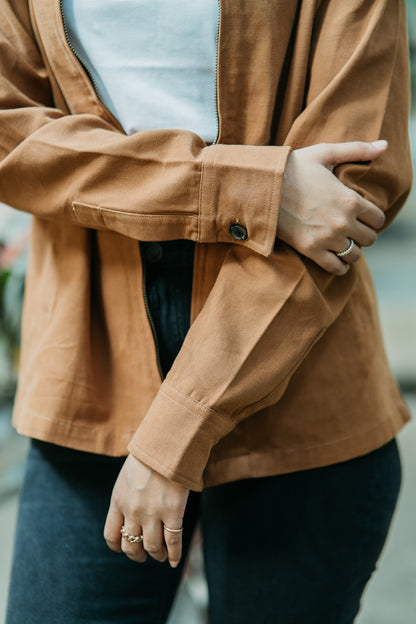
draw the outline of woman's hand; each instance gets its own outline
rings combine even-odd
[[[371,246],[377,239],[376,230],[382,227],[385,219],[384,213],[374,204],[340,182],[332,172],[337,165],[349,162],[368,161],[380,156],[387,148],[387,141],[377,141],[372,143],[357,142],[326,144],[319,144],[293,151],[288,158],[284,176],[277,232],[277,237],[314,261],[324,269],[336,275],[343,275],[349,270],[349,264],[357,261],[361,254],[360,247]],[[334,252],[341,252],[347,249],[351,239],[356,243],[350,253],[341,259],[336,256]]]
[[[176,567],[180,560],[182,551],[182,532],[171,533],[164,529],[164,524],[171,529],[181,529],[189,491],[181,486],[170,481],[129,454],[120,472],[114,488],[104,530],[104,537],[109,547],[116,552],[123,552],[132,560],[142,562],[146,560],[148,552],[154,559],[163,562],[168,558],[171,566]],[[143,536],[142,542],[133,544],[122,538],[120,532],[123,524],[128,534],[135,536]]]

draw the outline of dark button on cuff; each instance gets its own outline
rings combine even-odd
[[[243,226],[239,224],[232,224],[229,229],[229,231],[232,237],[237,240],[246,240],[248,236],[247,231],[247,229]]]

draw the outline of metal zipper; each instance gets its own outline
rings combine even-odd
[[[143,298],[146,312],[148,320],[152,333],[154,342],[156,358],[157,365],[162,382],[165,376],[163,370],[161,362],[160,354],[160,350],[158,338],[156,328],[150,309],[147,292],[146,273],[146,260],[142,253],[142,264],[143,268],[142,277],[142,284]]]
[[[91,83],[97,97],[100,103],[117,123],[118,127],[119,124],[107,107],[104,102],[92,73],[86,62],[79,54],[72,44],[69,35],[68,28],[63,9],[63,0],[59,0],[62,23],[66,41],[70,49],[86,73]],[[142,282],[143,298],[148,321],[152,332],[155,348],[157,365],[161,379],[164,380],[164,375],[160,357],[160,349],[155,324],[151,314],[147,293],[146,284],[146,261],[142,254],[142,265],[143,269],[142,276]]]
[[[61,18],[66,41],[69,48],[84,70],[90,81],[97,98],[101,104],[122,130],[118,121],[107,107],[104,102],[97,85],[93,74],[85,60],[79,54],[72,44],[71,40],[69,36],[68,28],[63,9],[63,0],[59,0]],[[146,260],[141,253],[143,270],[142,275],[142,287],[143,297],[146,313],[153,337],[155,348],[157,366],[162,382],[165,376],[163,372],[160,355],[160,350],[156,328],[150,309],[147,293],[146,282]],[[215,59],[216,69],[215,92],[215,103],[217,127],[217,131],[214,143],[215,145],[218,140],[220,132],[219,112],[218,91],[218,80],[219,42],[219,38],[221,19],[221,0],[217,0],[218,6],[218,21],[216,35],[216,54]]]
[[[216,35],[216,53],[215,60],[216,68],[215,91],[215,107],[216,113],[217,131],[215,139],[213,144],[216,144],[219,138],[220,132],[219,106],[219,99],[218,95],[219,91],[218,83],[219,77],[219,40],[221,20],[222,15],[221,4],[221,0],[217,0],[218,8],[218,19]]]
[[[60,10],[63,27],[66,40],[67,44],[78,61],[81,65],[88,76],[91,83],[98,99],[103,106],[108,110],[104,102],[100,93],[92,72],[88,66],[85,60],[79,54],[72,44],[69,36],[68,27],[65,17],[63,9],[63,0],[60,0]],[[111,114],[111,111],[108,112]]]

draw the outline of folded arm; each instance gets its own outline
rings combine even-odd
[[[0,201],[39,217],[95,229],[109,229],[138,240],[189,239],[200,242],[225,242],[241,244],[261,254],[271,254],[275,241],[281,183],[289,147],[226,145],[207,146],[195,133],[179,130],[142,131],[128,137],[101,116],[90,114],[73,114],[54,108],[48,76],[34,39],[26,3],[1,0],[0,5]],[[237,240],[230,232],[230,226],[237,221],[245,225],[247,240]]]
[[[149,411],[129,445],[130,455],[115,487],[104,533],[111,548],[121,550],[119,531],[121,518],[125,518],[135,526],[146,527],[148,513],[158,521],[144,531],[145,538],[153,547],[153,556],[162,561],[167,556],[174,566],[181,555],[181,539],[170,542],[171,535],[163,535],[160,520],[181,525],[188,488],[201,489],[203,472],[213,446],[244,418],[266,406],[279,402],[291,377],[326,329],[334,322],[353,293],[356,274],[354,267],[343,277],[334,277],[300,255],[290,246],[280,244],[270,260],[236,245],[231,248],[205,305],[194,323],[174,364]],[[407,127],[408,111],[408,72],[404,2],[400,0],[354,0],[347,4],[328,0],[320,3],[316,21],[305,111],[288,125],[287,133],[277,139],[299,148],[327,141],[373,140],[378,137],[389,140],[389,150],[371,163],[346,165],[335,170],[341,181],[370,203],[381,208],[386,215],[385,228],[405,201],[411,182],[411,169]],[[147,475],[146,492],[134,495],[127,482],[131,469],[139,481],[143,472]],[[125,554],[138,561],[143,560],[144,553],[122,545]],[[160,502],[156,506],[145,504],[149,498]],[[153,475],[158,475],[157,484],[152,484]],[[296,235],[292,227],[288,236]]]
[[[326,329],[337,319],[354,290],[356,272],[351,270],[342,278],[330,275],[286,245],[278,243],[276,252],[268,259],[241,247],[232,246],[204,307],[195,321],[173,366],[128,448],[134,455],[172,480],[192,489],[201,489],[202,475],[212,447],[244,418],[269,405],[277,403],[285,391],[291,377]],[[292,123],[285,140],[296,148],[327,141],[371,140],[377,138],[387,139],[390,147],[383,155],[369,163],[349,164],[335,169],[341,181],[384,211],[388,225],[404,202],[411,184],[411,167],[407,128],[408,122],[408,58],[404,2],[393,0],[355,0],[351,3],[321,2],[316,21],[310,66],[309,87],[304,111]],[[329,53],[328,42],[339,43],[342,54]]]

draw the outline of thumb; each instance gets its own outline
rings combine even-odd
[[[327,144],[322,144],[321,161],[322,164],[332,171],[335,166],[345,163],[349,163],[363,161],[368,161],[376,158],[386,151],[388,144],[386,140],[379,140],[372,142],[366,142],[358,141],[341,143]]]

